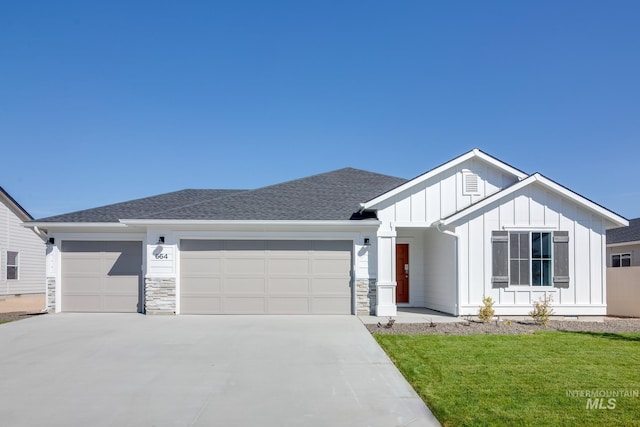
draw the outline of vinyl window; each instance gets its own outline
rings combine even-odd
[[[6,274],[7,280],[16,280],[20,277],[18,275],[19,269],[19,252],[7,251],[7,261]]]
[[[619,254],[613,254],[611,260],[611,266],[614,267],[630,267],[631,265],[631,253],[623,253]]]

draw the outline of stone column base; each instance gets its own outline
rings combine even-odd
[[[149,315],[176,315],[176,279],[171,277],[167,278],[159,278],[147,277],[145,280],[145,313]]]

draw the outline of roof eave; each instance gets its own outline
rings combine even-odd
[[[450,225],[480,209],[505,197],[535,182],[538,182],[547,188],[565,197],[570,198],[590,211],[599,215],[606,219],[610,222],[611,226],[606,228],[612,228],[624,226],[628,226],[628,220],[621,216],[566,188],[560,185],[538,173],[536,173],[516,183],[511,186],[468,207],[440,221],[445,226]]]

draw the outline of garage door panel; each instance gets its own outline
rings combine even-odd
[[[137,303],[132,303],[133,300],[131,295],[105,295],[103,299],[103,306],[101,311],[110,312],[135,312],[137,308]]]
[[[351,314],[351,241],[332,242],[300,241],[195,241],[183,240],[180,247],[190,249],[181,252],[181,313],[188,314],[206,313],[279,314],[323,314]],[[221,268],[210,268],[214,264]],[[211,286],[215,279],[217,286]],[[215,247],[219,250],[208,250]]]
[[[113,276],[104,278],[102,283],[103,287],[102,291],[106,293],[118,293],[138,297],[138,276]]]
[[[197,314],[222,314],[221,303],[222,298],[218,296],[214,297],[205,295],[182,295],[181,302],[181,311],[186,313]]]
[[[331,297],[319,298],[312,298],[312,314],[343,314],[350,310],[350,298]]]
[[[70,294],[65,296],[62,302],[62,310],[72,312],[103,312],[102,295],[76,295]]]
[[[190,293],[207,294],[217,294],[222,293],[221,278],[217,277],[184,277],[182,285],[184,289],[188,289]]]
[[[225,294],[262,294],[266,293],[266,279],[263,277],[227,277],[223,282],[222,289]]]
[[[269,260],[269,273],[273,275],[292,275],[296,276],[303,275],[308,275],[310,272],[310,263],[308,258],[295,258],[273,258]]]
[[[311,285],[311,295],[344,295],[346,290],[350,289],[349,283],[345,283],[344,279],[340,278],[313,278]]]
[[[274,314],[306,314],[310,312],[311,306],[310,308],[309,298],[305,297],[269,297],[269,313]]]
[[[321,259],[314,259],[312,262],[312,273],[319,275],[333,275],[342,276],[350,274],[350,261],[348,260],[331,258],[324,259],[320,258]]]
[[[223,309],[225,313],[232,314],[266,314],[266,297],[223,297]]]
[[[82,274],[90,276],[100,276],[103,269],[101,259],[93,254],[72,254],[72,256],[66,256],[66,260],[64,274],[75,275]]]
[[[216,275],[222,272],[221,259],[201,257],[195,258],[183,258],[181,262],[181,269],[189,275]]]
[[[301,278],[283,277],[270,277],[268,284],[268,292],[270,295],[279,294],[292,294],[297,295],[301,294],[306,295],[310,293],[310,279],[305,277]]]
[[[228,258],[224,260],[225,272],[228,275],[249,275],[251,274],[263,276],[266,271],[265,265],[266,265],[265,259],[261,258],[244,258],[240,257],[236,259],[235,255],[234,258]]]

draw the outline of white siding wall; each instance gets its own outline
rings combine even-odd
[[[45,243],[31,229],[25,228],[20,225],[23,221],[3,203],[0,202],[0,295],[6,295],[40,293],[45,293]],[[19,280],[7,280],[7,251],[19,252]]]
[[[424,301],[422,306],[447,313],[455,314],[457,302],[456,283],[456,243],[454,238],[431,229],[424,232],[424,258],[425,262],[424,271]]]
[[[478,159],[470,159],[425,181],[382,203],[378,210],[378,218],[385,224],[395,223],[399,227],[405,225],[429,225],[458,211],[514,183],[517,179]],[[463,173],[465,169],[479,176],[480,195],[472,196],[463,195]]]
[[[455,230],[460,237],[461,252],[460,266],[461,314],[476,314],[484,294],[493,298],[496,303],[495,307],[498,314],[527,314],[533,302],[545,295],[552,295],[555,313],[561,315],[606,315],[606,281],[604,268],[605,248],[605,225],[603,219],[568,201],[551,192],[534,185],[529,186],[515,194],[511,199],[499,205],[491,205],[469,218]],[[538,231],[564,230],[569,232],[570,242],[570,285],[568,289],[549,287],[512,286],[501,289],[493,289],[491,282],[491,232],[504,228],[511,230]]]

